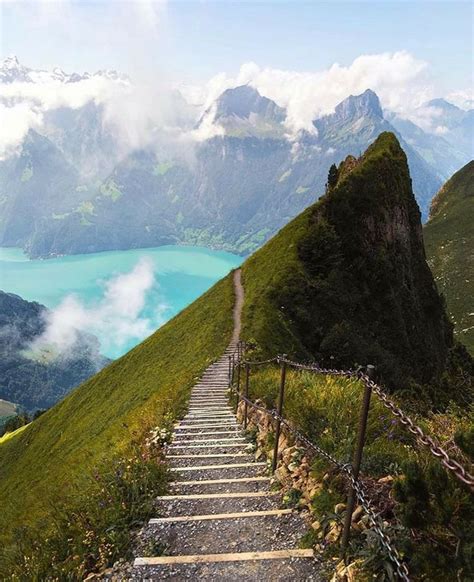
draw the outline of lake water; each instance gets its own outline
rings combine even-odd
[[[14,293],[29,301],[37,301],[52,309],[54,314],[52,335],[57,340],[67,342],[67,333],[70,326],[94,333],[99,339],[102,353],[113,358],[120,356],[193,301],[232,269],[240,265],[242,258],[226,252],[194,247],[164,246],[157,248],[105,252],[62,257],[45,260],[29,260],[20,249],[0,248],[0,290]]]

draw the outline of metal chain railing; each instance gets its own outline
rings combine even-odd
[[[407,565],[403,561],[397,549],[392,544],[390,537],[385,533],[380,525],[376,514],[373,509],[362,488],[361,483],[358,479],[354,479],[351,474],[351,484],[357,496],[359,502],[368,516],[374,530],[379,537],[382,545],[387,553],[391,561],[395,564],[398,577],[405,582],[409,582],[409,573]]]
[[[355,497],[366,513],[387,554],[394,565],[397,576],[405,582],[409,581],[408,569],[389,537],[384,531],[359,479],[359,474],[370,402],[370,396],[373,392],[404,426],[416,437],[417,441],[426,447],[436,459],[458,479],[474,491],[474,476],[453,458],[430,436],[426,435],[418,425],[396,405],[373,379],[374,367],[369,365],[364,373],[362,368],[343,370],[322,367],[312,362],[304,363],[291,360],[284,354],[261,361],[249,361],[243,359],[243,349],[239,349],[237,362],[232,358],[233,367],[237,364],[237,394],[244,403],[244,427],[247,427],[248,405],[267,414],[276,421],[275,440],[272,468],[274,472],[277,465],[280,429],[283,425],[299,441],[328,461],[346,476],[350,484],[350,488],[342,541],[343,554],[347,546]],[[282,415],[286,370],[287,366],[303,371],[348,378],[359,379],[364,383],[364,396],[359,427],[358,441],[352,466],[348,463],[342,463],[291,425]],[[281,366],[280,394],[278,401],[278,410],[269,409],[254,402],[249,398],[249,381],[250,367],[256,367],[278,362]],[[245,394],[240,393],[240,367],[244,366],[246,371]],[[234,374],[232,373],[229,377],[232,388]]]
[[[354,478],[350,463],[342,463],[326,451],[311,441],[303,433],[296,429],[274,409],[269,409],[254,402],[242,395],[241,399],[254,409],[259,410],[269,415],[286,427],[289,432],[294,436],[296,440],[304,444],[308,448],[315,451],[319,456],[324,458],[335,466],[347,477],[355,491],[360,504],[369,518],[374,530],[379,537],[382,545],[390,559],[394,563],[396,572],[399,578],[405,582],[409,582],[409,572],[398,551],[392,544],[392,542],[381,526],[379,520],[366,495],[359,480]]]
[[[362,375],[362,379],[380,399],[385,407],[390,410],[409,431],[416,437],[417,441],[427,447],[433,456],[441,461],[444,467],[450,471],[461,481],[474,491],[474,476],[469,472],[457,461],[448,455],[448,453],[430,436],[425,434],[421,427],[415,424],[410,417],[403,412],[388,396],[378,385],[366,376]]]
[[[254,366],[260,366],[265,365],[271,363],[275,363],[279,361],[278,355],[277,357],[271,358],[266,360],[258,361],[253,361],[243,360],[242,359],[241,364],[245,365]]]
[[[361,372],[361,369],[355,370],[350,369],[346,370],[341,370],[329,368],[323,368],[315,363],[302,363],[291,360],[284,356],[276,356],[276,357],[262,362],[262,364],[274,361],[283,362],[292,367],[297,369],[321,374],[352,378],[359,377],[379,398],[385,407],[391,411],[394,415],[416,438],[418,442],[427,447],[433,456],[441,461],[442,465],[447,469],[458,479],[474,491],[474,476],[455,459],[454,459],[430,436],[425,434],[421,427],[415,424],[410,417],[399,408],[388,396],[377,383]],[[256,362],[257,365],[261,362]]]
[[[355,377],[359,375],[359,370],[340,370],[336,369],[324,368],[320,367],[317,363],[302,363],[291,360],[284,356],[277,356],[278,361],[283,362],[292,367],[300,370],[313,372],[327,375],[331,375],[349,377]]]

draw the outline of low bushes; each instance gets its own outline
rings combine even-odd
[[[118,558],[129,555],[131,536],[134,528],[151,516],[155,497],[165,492],[167,484],[167,469],[160,452],[162,441],[169,434],[167,428],[155,429],[136,434],[125,455],[101,464],[81,486],[76,485],[61,504],[51,508],[50,518],[45,525],[45,534],[41,535],[40,530],[25,526],[14,530],[14,543],[3,557],[0,578],[5,579],[34,580],[57,579],[81,579],[90,572],[100,571],[109,566]]]

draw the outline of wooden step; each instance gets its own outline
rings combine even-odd
[[[233,425],[226,422],[221,422],[211,425],[198,421],[192,424],[186,425],[186,430],[195,428],[196,429],[203,428],[207,430],[208,428],[225,429],[231,428],[237,431],[241,430],[241,427],[236,423]]]
[[[245,483],[265,481],[270,481],[272,477],[260,476],[256,476],[254,477],[248,477],[221,479],[217,479],[182,481],[174,481],[170,482],[170,485],[177,486],[175,485],[182,486],[205,485],[224,484],[241,483]]]
[[[248,498],[269,497],[278,495],[278,492],[262,491],[256,492],[223,493],[190,494],[181,494],[183,495],[175,494],[156,497],[159,500],[187,500],[210,499],[221,499],[244,498]]]
[[[239,452],[237,453],[225,453],[203,454],[193,454],[171,455],[167,455],[167,459],[186,459],[191,458],[198,459],[219,457],[230,458],[251,457],[253,457],[253,454],[244,454]]]
[[[261,467],[266,466],[266,463],[262,462],[253,462],[251,463],[240,463],[225,465],[215,465],[201,466],[183,467],[177,468],[173,467],[169,469],[172,472],[188,471],[192,471],[219,470],[223,470],[233,468]]]
[[[195,432],[184,432],[174,433],[174,438],[180,438],[184,436],[208,436],[219,434],[228,434],[230,435],[235,434],[239,434],[239,431],[233,430],[215,430],[217,431],[201,432],[196,434]]]
[[[203,439],[181,440],[174,440],[173,445],[183,444],[190,443],[210,443],[225,442],[225,443],[229,442],[245,441],[245,437],[220,437],[222,438],[208,439]]]
[[[217,419],[213,424],[210,419],[182,419],[186,424],[180,426],[187,426],[185,425],[191,422],[193,427],[206,426],[210,424],[213,426],[226,426],[230,425],[235,426],[240,426],[235,419],[229,418],[225,418],[221,419]]]
[[[225,443],[221,445],[216,444],[212,445],[171,445],[167,450],[176,449],[222,449],[230,447],[234,448],[235,447],[247,447],[252,443]]]
[[[314,553],[312,549],[289,549],[287,550],[282,550],[251,552],[234,553],[216,554],[204,554],[176,556],[140,557],[135,559],[134,566],[143,566],[164,565],[196,563],[213,563],[222,562],[245,561],[271,560],[276,559],[280,560],[296,558],[314,558]]]

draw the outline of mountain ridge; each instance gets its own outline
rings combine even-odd
[[[408,156],[410,169],[419,205],[426,217],[432,196],[438,191],[445,177],[467,160],[442,138],[434,139],[406,124],[393,125],[384,113],[377,95],[369,89],[360,95],[350,96],[337,105],[334,113],[314,121],[315,133],[302,132],[293,137],[286,124],[286,111],[250,85],[225,90],[192,131],[189,118],[187,130],[212,136],[192,143],[189,160],[175,143],[168,152],[164,135],[158,148],[138,149],[124,154],[112,128],[103,123],[106,112],[103,105],[90,102],[77,109],[61,108],[46,112],[43,136],[33,129],[28,133],[18,157],[0,161],[0,245],[21,247],[33,258],[174,244],[196,244],[248,256],[287,222],[323,194],[328,170],[333,163],[338,164],[349,154],[359,154],[384,131],[396,131]],[[43,150],[42,138],[49,139],[50,150]],[[48,168],[49,178],[42,177]]]

